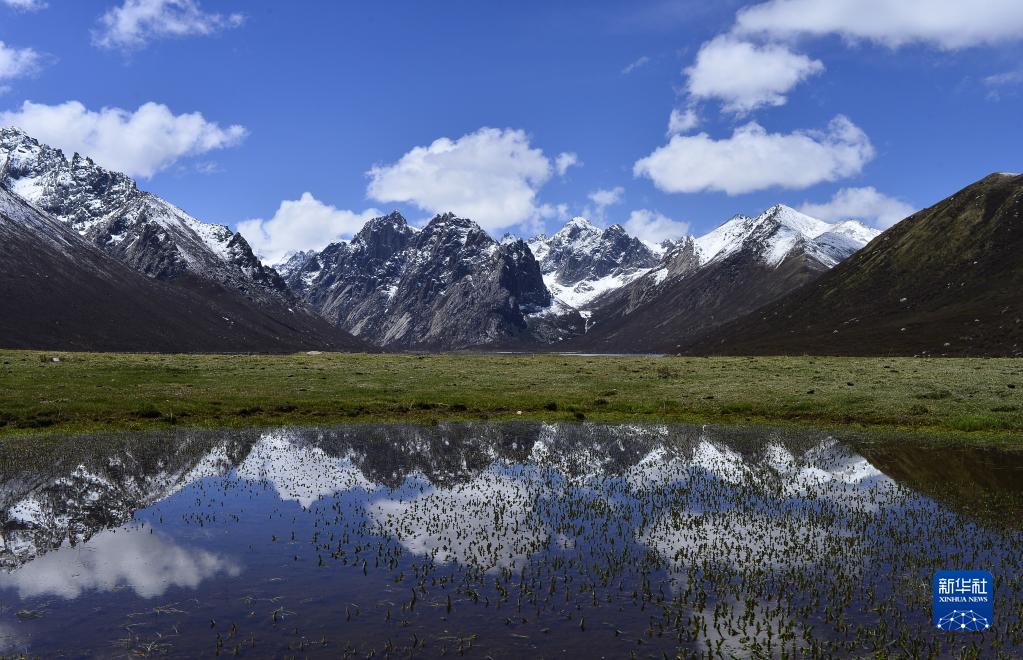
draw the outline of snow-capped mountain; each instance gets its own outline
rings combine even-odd
[[[128,349],[105,341],[105,334],[88,333],[90,310],[111,305],[75,305],[76,300],[103,300],[119,290],[123,299],[162,301],[149,316],[160,317],[185,307],[184,318],[210,316],[197,326],[203,341],[169,341],[174,322],[159,324],[164,337],[152,347],[192,350],[239,349],[287,350],[308,344],[332,348],[358,346],[348,332],[382,348],[536,347],[580,340],[579,347],[619,351],[649,350],[729,320],[769,302],[841,262],[878,233],[856,222],[826,223],[779,204],[756,217],[737,216],[700,238],[685,237],[656,247],[628,234],[620,224],[602,228],[576,217],[551,236],[539,235],[526,242],[511,235],[497,242],[472,220],[444,213],[417,231],[397,212],[369,221],[351,241],[335,242],[321,251],[294,253],[276,270],[262,264],[243,237],[225,226],[203,223],[161,198],[139,189],[130,177],[106,170],[76,153],[69,157],[14,128],[0,128],[1,188],[28,203],[33,212],[11,211],[9,232],[16,232],[22,254],[11,253],[4,267],[31,260],[32,246],[49,236],[53,242],[37,258],[61,277],[12,284],[18,303],[33,312],[39,323],[12,326],[2,342],[25,347],[37,335],[47,347],[59,348],[59,335],[76,323],[84,335],[66,346],[78,348]],[[76,282],[74,261],[105,274],[98,280],[116,280],[96,251],[164,286],[158,296],[131,278],[87,294]],[[62,304],[74,313],[57,329]],[[110,310],[109,318],[121,318],[130,306]]]
[[[333,243],[322,251],[291,254],[279,267],[290,287],[329,321],[381,347],[399,348],[532,347],[557,344],[568,346],[592,329],[613,326],[647,306],[657,307],[661,298],[690,283],[696,273],[735,273],[736,262],[778,273],[758,276],[753,285],[720,282],[694,297],[710,303],[703,323],[716,323],[768,301],[815,274],[830,269],[877,233],[855,222],[829,224],[778,205],[753,218],[738,215],[702,238],[683,237],[656,247],[629,235],[620,224],[601,229],[582,218],[574,218],[552,236],[537,235],[527,243],[509,234],[498,243],[473,221],[450,214],[438,216],[418,231],[397,212],[370,220],[352,240]],[[627,330],[600,348],[618,351],[645,350],[631,345],[633,330]],[[678,304],[654,311],[660,323],[678,313]],[[724,313],[713,299],[744,301]],[[801,262],[794,275],[782,264]]]
[[[879,231],[852,220],[831,224],[806,215],[779,203],[754,218],[738,215],[694,241],[701,264],[725,258],[742,250],[749,250],[758,254],[766,264],[776,266],[795,251],[802,251],[820,261],[823,266],[832,267],[852,254],[878,235]]]
[[[290,351],[312,348],[343,350],[366,346],[323,320],[296,301],[282,280],[269,291],[243,278],[257,272],[223,261],[215,268],[238,288],[196,276],[153,277],[119,253],[82,235],[72,223],[54,217],[39,206],[60,205],[59,191],[73,188],[74,176],[58,169],[52,173],[59,182],[34,187],[45,192],[34,205],[13,191],[16,187],[26,195],[34,176],[23,176],[27,145],[0,184],[0,308],[0,346],[8,348],[127,351]],[[132,254],[159,264],[161,255],[173,257],[178,251],[146,250],[140,245]],[[81,213],[97,212],[105,197],[94,189],[95,203],[81,203]],[[124,179],[113,175],[107,180],[115,198],[126,189]],[[170,231],[136,227],[171,246]],[[102,189],[103,172],[90,170],[100,177],[94,184]],[[9,137],[17,133],[5,128],[1,135]],[[50,152],[36,144],[39,155]],[[65,211],[77,205],[67,200]]]
[[[582,217],[575,217],[551,237],[541,234],[529,240],[528,245],[541,265],[545,284],[557,301],[582,312],[602,295],[631,282],[658,264],[663,250],[656,249],[629,235],[621,225],[615,224],[601,230]]]
[[[863,247],[880,233],[853,220],[832,224],[810,217],[783,205],[774,206],[755,217],[737,215],[703,236],[677,241],[664,255],[660,264],[619,289],[600,298],[587,323],[587,334],[573,342],[575,347],[586,350],[619,351],[671,351],[688,338],[746,314],[811,281]]]
[[[293,301],[290,291],[276,271],[263,265],[243,237],[224,226],[201,222],[163,199],[139,189],[130,177],[98,166],[92,160],[77,153],[68,158],[59,150],[40,143],[17,128],[3,126],[0,130],[0,158],[7,162],[4,181],[13,192],[40,210],[63,222],[109,254],[133,268],[153,278],[166,279],[190,277],[223,285],[257,301]]]
[[[414,230],[398,212],[369,221],[350,242],[335,242],[316,255],[287,265],[288,283],[329,320],[361,338],[385,347],[449,349],[532,341],[533,333],[526,316],[551,304],[551,296],[544,284],[538,264],[526,243],[516,238],[498,243],[473,221],[448,214],[435,216],[422,230]]]
[[[247,298],[222,286],[182,286],[180,280],[153,279],[127,266],[60,221],[34,207],[0,183],[0,308],[0,347],[68,350],[149,351],[290,351],[312,348],[341,350],[364,347],[358,341],[309,312],[268,305],[256,306]]]

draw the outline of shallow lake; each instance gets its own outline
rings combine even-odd
[[[1023,452],[960,448],[919,440],[836,437],[825,433],[681,426],[478,424],[368,426],[214,432],[204,431],[41,440],[0,445],[0,654],[85,656],[196,655],[330,657],[402,656],[531,657],[819,656],[1022,657],[1023,648]],[[982,632],[943,632],[931,625],[931,580],[936,570],[987,569],[996,576],[994,625]]]

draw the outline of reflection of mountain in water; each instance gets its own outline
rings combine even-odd
[[[246,449],[244,439],[234,438],[211,442],[208,438],[187,434],[178,437],[162,435],[128,441],[112,447],[104,442],[91,454],[88,449],[91,439],[69,441],[63,446],[56,442],[32,450],[46,452],[43,456],[33,455],[30,464],[43,467],[25,467],[19,456],[4,456],[0,475],[0,567],[11,568],[66,543],[72,546],[90,539],[99,531],[115,527],[131,519],[133,512],[166,498],[189,484],[208,476],[226,474]]]
[[[124,611],[137,644],[190,624],[172,644],[183,655],[196,655],[213,634],[230,636],[225,620],[276,639],[280,646],[262,646],[263,655],[288,655],[297,634],[338,633],[338,607],[344,609],[343,633],[369,655],[400,633],[412,644],[400,654],[417,652],[416,639],[427,639],[426,654],[456,650],[450,642],[480,631],[480,655],[498,650],[523,657],[540,638],[572,655],[627,655],[643,643],[646,656],[674,649],[714,649],[722,655],[869,655],[882,648],[876,630],[910,635],[910,645],[934,635],[929,622],[917,625],[919,587],[936,566],[966,558],[999,574],[1014,574],[1020,530],[989,527],[943,501],[928,475],[944,475],[929,460],[947,451],[920,443],[913,453],[885,454],[866,441],[861,452],[823,433],[682,426],[495,424],[396,425],[79,439],[21,450],[0,444],[1,595],[34,612],[50,606],[49,613],[17,628],[31,637],[11,637],[0,621],[0,653],[63,650],[47,641],[87,613]],[[1017,623],[1009,619],[988,646],[1002,645]],[[956,457],[964,474],[978,473],[968,452]],[[998,483],[999,470],[977,485],[1012,494]],[[897,480],[872,457],[879,456],[904,475]],[[1018,455],[1003,453],[1000,467],[1020,464]],[[1017,592],[1011,584],[1001,597],[1011,600]],[[341,647],[323,647],[322,652],[336,657]],[[81,627],[70,635],[97,636]]]
[[[403,535],[408,549],[458,558],[452,530],[458,525],[481,527],[465,537],[481,537],[494,507],[526,507],[532,495],[522,479],[537,479],[553,490],[551,475],[574,481],[623,475],[632,483],[652,482],[698,468],[730,482],[782,475],[811,483],[823,473],[821,468],[799,467],[807,456],[818,466],[848,452],[820,437],[803,439],[791,451],[776,443],[763,448],[763,432],[662,426],[543,425],[534,423],[470,424],[425,427],[396,425],[344,427],[306,431],[280,430],[260,434],[227,432],[213,436],[194,434],[100,444],[96,452],[65,455],[56,445],[54,461],[37,460],[45,469],[19,468],[16,459],[8,460],[0,493],[0,562],[9,569],[67,542],[72,546],[131,519],[132,512],[166,498],[196,480],[235,471],[238,478],[271,482],[282,499],[296,501],[306,508],[322,497],[354,489],[375,494],[366,512],[379,526],[408,530],[408,522],[440,507],[476,513]],[[527,534],[524,519],[515,529],[524,547],[536,544],[540,532]],[[419,480],[414,494],[400,493],[411,475]],[[876,475],[862,459],[852,459],[867,476]],[[513,474],[499,465],[530,467]]]
[[[481,539],[492,522],[494,508],[517,509],[524,518],[510,529],[487,532],[519,537],[522,552],[547,540],[548,533],[532,511],[535,498],[564,496],[563,479],[576,483],[622,478],[634,492],[701,475],[739,490],[728,497],[740,496],[749,485],[775,489],[781,498],[803,498],[824,493],[835,501],[862,487],[884,494],[895,484],[862,457],[824,434],[805,433],[797,436],[768,430],[681,426],[505,424],[466,423],[431,426],[385,425],[302,430],[283,429],[261,433],[231,432],[138,438],[118,444],[101,443],[94,453],[68,452],[54,445],[54,460],[36,460],[44,469],[19,468],[15,457],[6,457],[0,496],[0,564],[10,568],[66,543],[74,545],[131,519],[132,512],[166,498],[198,479],[232,473],[243,479],[271,483],[282,500],[293,500],[307,508],[323,497],[356,489],[366,494],[366,515],[381,529],[399,530],[403,544],[413,552],[428,552],[439,558],[467,559],[457,551],[479,546],[464,539]],[[721,525],[763,546],[787,543],[770,517],[740,526],[723,515],[692,519],[691,543],[718,536]],[[428,511],[455,510],[465,514],[446,522],[425,522]],[[816,543],[823,530],[800,529],[803,542]],[[902,480],[912,481],[912,472],[903,461],[894,467]],[[646,530],[646,542],[659,547],[657,523]],[[674,548],[659,548],[677,555],[682,536],[673,534]],[[871,445],[871,454],[887,456]],[[455,541],[457,526],[465,538]],[[875,495],[873,507],[886,500]]]

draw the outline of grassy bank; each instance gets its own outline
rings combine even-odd
[[[205,427],[386,421],[428,422],[453,419],[510,418],[611,421],[793,424],[952,434],[980,439],[1011,439],[1023,436],[1023,360],[1010,359],[593,357],[545,355],[423,355],[303,354],[284,356],[103,354],[0,351],[0,436],[58,432],[136,429],[184,425]]]

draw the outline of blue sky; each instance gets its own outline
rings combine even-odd
[[[496,235],[556,229],[568,215],[585,214],[599,223],[621,222],[650,240],[682,231],[703,233],[735,213],[755,213],[779,201],[830,219],[854,215],[881,227],[993,171],[1023,171],[1023,4],[1015,0],[901,0],[771,0],[767,2],[557,1],[502,3],[464,1],[351,3],[221,0],[0,0],[0,109],[3,120],[68,151],[79,150],[140,178],[140,183],[201,219],[239,227],[267,257],[348,235],[374,210],[400,209],[417,223],[446,208],[474,218]],[[559,172],[561,154],[574,154],[576,163]],[[674,138],[667,134],[675,110]]]

